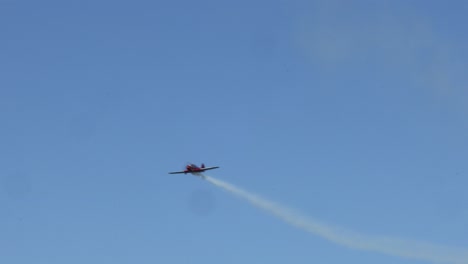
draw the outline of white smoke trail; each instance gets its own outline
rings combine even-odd
[[[286,222],[301,229],[319,236],[335,243],[354,249],[378,252],[390,255],[439,263],[468,264],[468,250],[430,244],[429,243],[382,237],[372,237],[345,230],[327,225],[303,216],[291,210],[248,192],[223,181],[209,177],[204,175],[204,179],[211,183],[228,191],[248,201],[255,206],[267,211]]]

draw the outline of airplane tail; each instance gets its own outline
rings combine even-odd
[[[201,165],[201,168],[205,168],[205,166],[203,162]]]

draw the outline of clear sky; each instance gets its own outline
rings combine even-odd
[[[468,249],[468,104],[467,1],[246,1],[112,1],[108,0],[52,1],[0,0],[0,263],[16,264],[135,263],[424,263],[379,254],[348,249],[302,231],[284,223],[207,182],[188,175],[167,175],[169,171],[180,170],[187,161],[222,167],[208,174],[294,208],[320,221],[367,234],[420,240]]]

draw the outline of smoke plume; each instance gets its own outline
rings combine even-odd
[[[226,182],[203,175],[203,178],[214,185],[220,187],[229,192],[237,196],[246,200],[255,206],[266,211],[289,224],[308,232],[317,235],[334,243],[354,249],[377,252],[389,255],[402,257],[412,259],[421,260],[438,263],[468,264],[468,250],[464,249],[454,248],[417,241],[384,237],[374,237],[331,226],[303,216],[285,207],[248,192]]]

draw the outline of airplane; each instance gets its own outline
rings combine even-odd
[[[206,166],[202,163],[200,167],[199,167],[194,164],[191,164],[191,163],[187,165],[186,166],[184,171],[170,172],[168,173],[171,174],[179,174],[183,173],[185,174],[190,173],[196,175],[198,175],[205,171],[219,168],[218,166],[210,167],[204,167]]]

